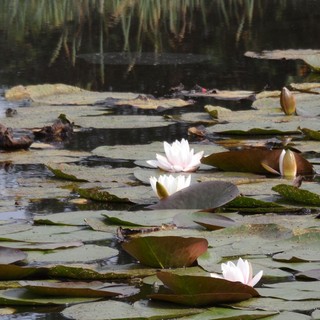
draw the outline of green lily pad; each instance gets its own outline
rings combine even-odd
[[[290,311],[294,310],[297,312],[301,312],[314,310],[316,308],[320,308],[320,300],[315,300],[293,301],[286,301],[281,299],[271,298],[265,298],[259,297],[261,298],[257,298],[251,299],[247,301],[243,301],[238,303],[232,304],[232,307],[239,308],[247,308],[263,310],[270,311]]]
[[[0,290],[0,303],[3,305],[31,305],[35,306],[52,305],[62,305],[79,303],[84,302],[92,302],[97,300],[99,298],[77,297],[42,297],[38,295],[33,294],[26,289],[22,288],[14,289]]]
[[[73,181],[78,182],[86,182],[87,180],[78,178],[74,175],[64,172],[60,169],[56,168],[52,168],[54,167],[47,165],[47,167],[55,176],[56,177],[65,180]]]
[[[106,222],[113,225],[126,226],[138,226],[142,227],[143,226],[147,227],[160,226],[164,224],[172,224],[174,216],[180,213],[186,214],[195,212],[193,209],[187,210],[172,209],[170,210],[135,211],[125,212],[127,211],[110,211],[102,215],[106,217]]]
[[[80,227],[70,226],[33,226],[33,228],[29,230],[18,233],[11,234],[4,236],[0,236],[0,240],[11,241],[19,241],[33,243],[57,243],[73,241],[95,241],[102,240],[111,239],[115,236],[113,234],[105,232],[101,232],[89,230]]]
[[[43,297],[47,296],[70,297],[90,297],[94,298],[103,297],[113,297],[121,295],[131,295],[138,292],[140,290],[134,288],[127,285],[124,285],[112,283],[105,283],[97,281],[93,282],[56,282],[34,281],[19,281],[20,285],[37,295],[39,295]]]
[[[278,185],[273,187],[272,189],[280,194],[285,199],[293,202],[302,204],[310,206],[320,206],[320,195],[311,192],[307,190],[301,189],[294,186],[284,184],[280,184]]]
[[[81,320],[85,320],[92,319],[90,320],[121,319],[140,319],[138,320],[167,319],[180,318],[180,317],[199,313],[203,311],[202,309],[178,307],[170,305],[163,306],[163,304],[159,304],[149,301],[144,301],[144,300],[131,304],[118,301],[113,301],[109,300],[109,301],[96,302],[88,304],[80,304],[69,307],[62,311],[62,315],[67,318]]]
[[[191,266],[199,256],[207,250],[208,244],[207,240],[202,238],[166,236],[161,237],[153,236],[137,237],[122,244],[123,249],[142,263],[148,266],[165,268],[182,267]]]
[[[315,130],[313,130],[306,128],[299,128],[299,130],[300,130],[304,133],[306,137],[312,140],[320,141],[320,132]]]
[[[233,184],[229,182],[219,181],[208,181],[194,184],[175,193],[170,196],[160,200],[157,204],[149,206],[149,208],[154,209],[201,209],[216,208],[221,206],[227,203],[239,195],[239,191],[237,187]]]
[[[296,279],[303,280],[320,280],[320,268],[318,269],[312,269],[305,271],[296,273],[295,275]]]
[[[86,189],[78,187],[74,189],[80,196],[84,198],[102,202],[109,202],[126,203],[130,203],[130,200],[127,198],[120,198],[112,193],[105,190],[101,190],[98,188],[92,188]]]
[[[49,252],[45,251],[35,251],[29,252],[28,257],[29,264],[30,263],[69,263],[84,262],[89,263],[93,262],[97,260],[101,260],[108,259],[117,255],[118,255],[118,250],[104,246],[90,245],[85,245],[83,246],[74,248],[70,248],[59,250],[53,250]]]
[[[216,230],[236,225],[236,222],[230,218],[224,216],[209,212],[195,212],[187,213],[184,211],[174,216],[173,221],[175,225],[181,228],[192,227],[199,225],[209,230]]]
[[[263,318],[268,319],[272,319],[268,317],[274,314],[278,314],[278,312],[272,312],[257,310],[238,310],[230,308],[224,308],[215,306],[215,307],[206,309],[207,311],[202,312],[202,313],[182,318],[185,320],[220,320],[227,319],[225,320],[238,319],[243,319],[250,320]],[[298,320],[300,319],[289,318],[294,320]]]

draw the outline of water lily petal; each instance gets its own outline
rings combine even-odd
[[[251,279],[251,281],[249,281],[248,285],[254,287],[260,280],[263,274],[263,271],[262,270],[258,272],[254,277],[254,278]]]

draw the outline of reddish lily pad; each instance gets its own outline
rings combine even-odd
[[[204,238],[169,236],[158,237],[154,236],[137,237],[122,244],[123,249],[142,263],[148,266],[159,268],[157,267],[163,268],[186,267],[191,266],[199,256],[207,250],[208,245],[208,241]]]
[[[157,204],[149,206],[149,208],[154,209],[203,209],[216,208],[224,205],[239,195],[239,191],[236,185],[232,184],[231,182],[219,181],[207,181],[195,184],[194,184],[175,193],[170,196],[160,200]]]
[[[262,163],[270,167],[274,170],[279,172],[279,160],[282,150],[280,149],[269,150],[265,149],[244,149],[246,150],[235,151],[231,151],[219,153],[214,153],[205,157],[200,161],[204,164],[214,166],[220,169],[225,171],[248,172],[264,174],[270,173],[262,166]],[[313,174],[314,171],[312,165],[298,153],[294,152],[295,157],[297,165],[297,175],[308,175]]]
[[[259,293],[253,288],[239,282],[234,282],[223,279],[206,276],[180,275],[168,272],[157,272],[157,277],[168,287],[173,291],[173,294],[155,294],[149,295],[149,298],[167,301],[194,306],[199,306],[211,304],[216,304],[240,301],[246,300],[252,297],[258,297]]]
[[[40,267],[31,267],[25,266],[27,267],[11,264],[0,264],[0,279],[3,280],[14,280],[23,279],[32,276],[41,274],[46,270]]]
[[[1,246],[0,247],[0,264],[9,264],[24,260],[27,256],[27,254],[20,250],[16,249],[9,248]]]

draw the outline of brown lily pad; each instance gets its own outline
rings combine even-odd
[[[208,241],[203,238],[188,237],[168,236],[159,237],[155,236],[147,236],[135,238],[122,244],[123,249],[142,263],[148,266],[159,268],[166,268],[187,267],[192,265],[198,257],[206,251],[208,246]]]
[[[214,305],[222,303],[228,303],[242,301],[254,297],[258,297],[259,293],[253,288],[239,282],[234,282],[223,279],[206,276],[180,275],[168,272],[157,272],[157,277],[168,287],[173,291],[173,294],[155,294],[149,295],[149,298],[159,300],[174,302],[180,304],[195,306],[201,306],[210,304]]]
[[[262,166],[262,162],[263,163],[275,170],[279,172],[279,160],[282,149],[267,150],[269,149],[245,149],[245,150],[222,152],[223,153],[214,153],[201,159],[202,164],[212,165],[224,171],[249,172],[262,174],[266,174],[269,172]],[[294,152],[295,157],[297,165],[297,175],[308,175],[313,174],[314,170],[312,165],[298,153]]]

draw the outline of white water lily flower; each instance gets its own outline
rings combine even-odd
[[[189,142],[182,138],[181,142],[177,140],[171,144],[164,142],[165,156],[157,154],[156,155],[157,160],[148,160],[147,163],[153,167],[157,167],[165,171],[172,172],[192,172],[196,170],[200,165],[200,161],[203,156],[203,151],[194,154],[194,149],[190,149]]]
[[[154,177],[150,177],[150,183],[154,191],[160,199],[170,195],[180,190],[189,186],[191,182],[191,175],[187,176],[180,175],[176,177],[175,177],[171,175],[160,175],[158,178]]]
[[[222,276],[218,275],[219,274],[211,273],[210,275],[211,277],[222,278],[229,281],[237,282],[237,281],[252,287],[256,285],[259,281],[263,275],[263,271],[258,272],[253,278],[252,275],[252,267],[251,263],[246,260],[242,260],[242,258],[239,258],[239,259],[236,266],[231,260],[226,263],[222,263],[221,267],[222,271]]]

